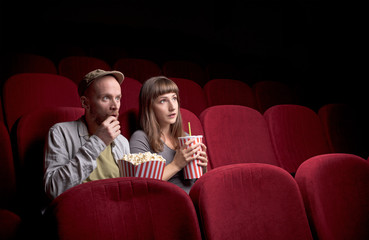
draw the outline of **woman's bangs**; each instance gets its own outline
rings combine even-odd
[[[157,88],[153,90],[155,91],[153,98],[154,97],[155,100],[158,96],[169,93],[175,93],[178,95],[179,90],[176,84],[172,81],[168,79],[163,78],[159,80],[158,81],[156,87]]]

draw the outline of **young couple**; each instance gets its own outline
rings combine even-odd
[[[118,121],[121,93],[120,85],[124,79],[123,73],[116,71],[106,71],[98,69],[87,74],[79,84],[78,89],[82,106],[85,110],[84,116],[75,121],[55,124],[49,131],[45,152],[45,167],[44,180],[46,193],[53,199],[68,189],[79,184],[90,181],[108,178],[119,177],[118,160],[123,158],[124,154],[145,152],[149,151],[163,156],[167,160],[162,180],[171,182],[180,187],[188,193],[195,180],[184,180],[182,169],[195,158],[200,160],[199,164],[205,173],[208,162],[205,145],[201,143],[191,145],[191,141],[186,142],[185,146],[179,147],[178,137],[186,135],[182,127],[182,120],[180,110],[179,91],[177,86],[174,82],[163,76],[150,78],[143,84],[140,94],[140,109],[139,113],[141,128],[132,135],[129,143],[120,133],[120,126]]]

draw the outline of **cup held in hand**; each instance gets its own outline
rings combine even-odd
[[[187,164],[187,166],[183,169],[184,171],[184,178],[187,179],[195,179],[199,178],[203,175],[203,171],[202,167],[197,164],[198,162],[199,164],[200,160],[196,159]],[[198,143],[202,143],[203,136],[201,135],[193,135],[195,136],[191,136],[179,137],[179,143],[181,147],[187,142],[190,140],[195,139],[195,141],[189,145],[191,146]],[[195,152],[194,157],[196,154]]]

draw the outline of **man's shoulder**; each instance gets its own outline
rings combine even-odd
[[[56,130],[60,131],[71,130],[77,129],[81,122],[80,120],[76,120],[72,121],[60,122],[54,124],[50,129],[50,131],[54,131]]]

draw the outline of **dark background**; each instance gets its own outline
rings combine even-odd
[[[133,57],[151,59],[160,65],[167,60],[179,59],[195,61],[203,66],[211,62],[228,62],[237,66],[241,71],[239,79],[251,84],[261,80],[273,80],[285,82],[296,87],[304,104],[316,110],[325,103],[351,103],[368,112],[368,1],[287,0],[203,1],[126,1],[105,0],[101,1],[49,1],[45,2],[35,1],[20,2],[22,1],[1,2],[1,55],[17,52],[30,52],[49,57],[57,64],[62,57],[73,55],[83,55],[99,57],[111,64],[119,57]]]

